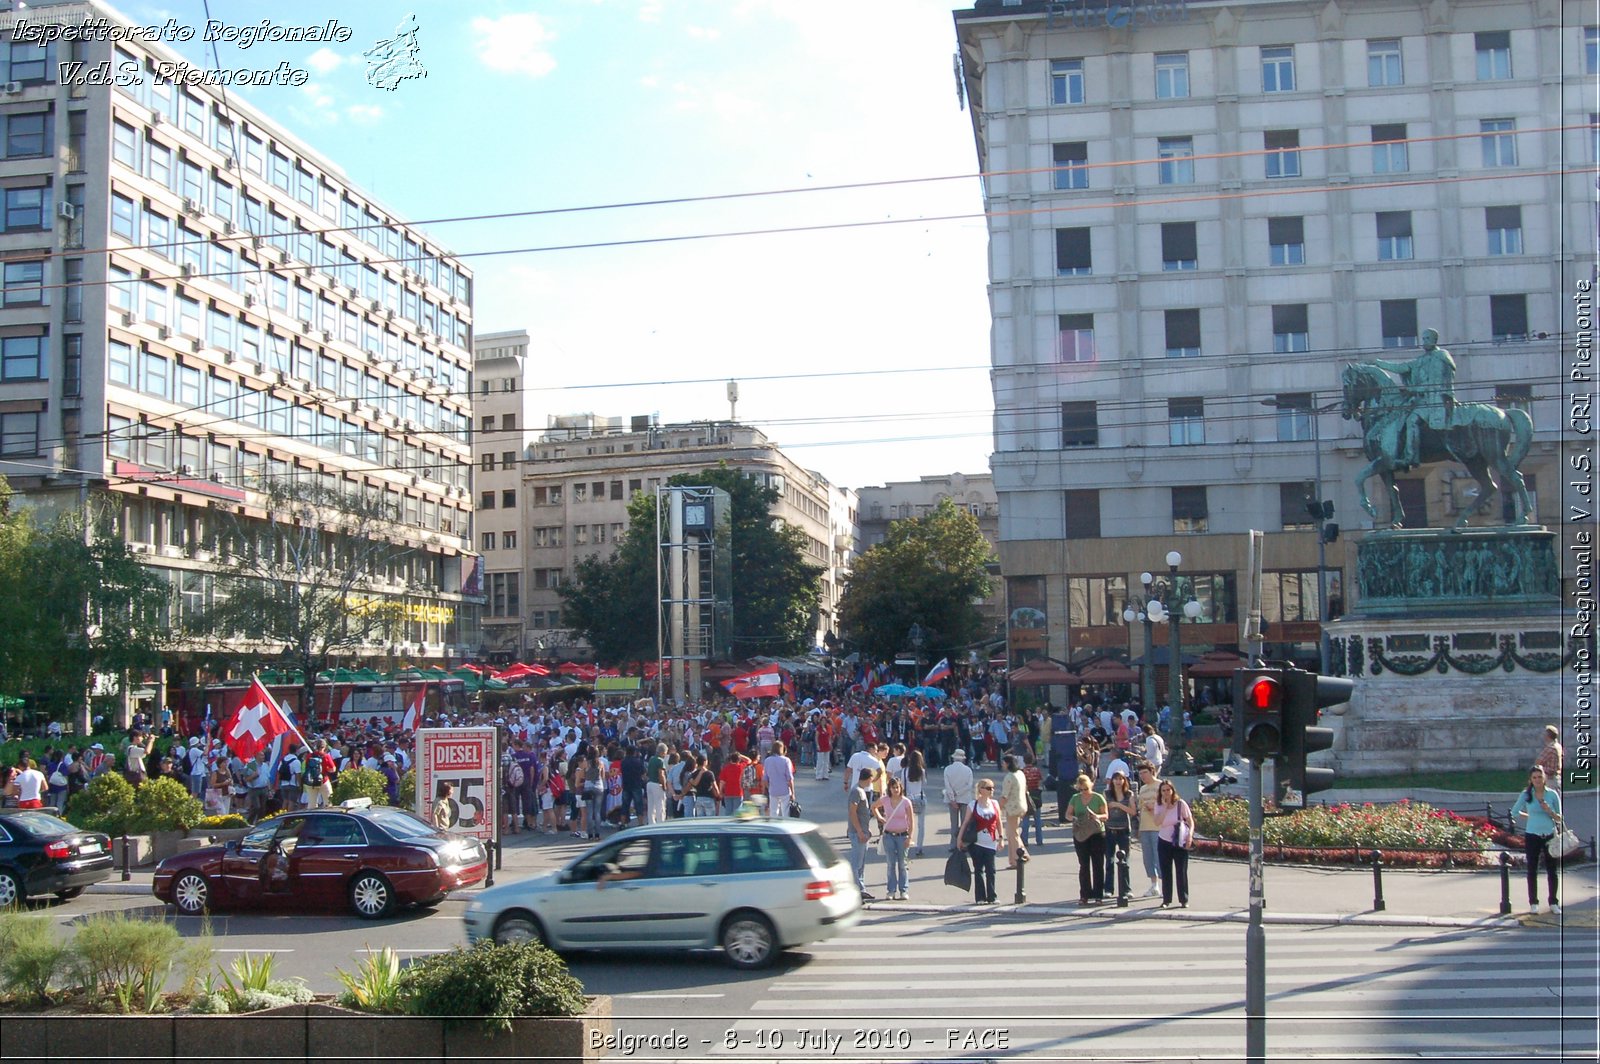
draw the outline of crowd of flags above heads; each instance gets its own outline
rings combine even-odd
[[[935,686],[951,677],[952,672],[947,658],[940,660],[924,678],[921,685],[914,688],[886,681],[892,674],[890,665],[864,666],[856,685],[863,694],[877,693],[886,697],[917,696],[943,700],[948,693]],[[795,692],[793,680],[778,664],[774,663],[722,682],[724,687],[736,700],[782,696],[794,697]]]

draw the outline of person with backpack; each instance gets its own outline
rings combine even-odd
[[[302,773],[301,788],[305,807],[309,809],[319,809],[327,806],[331,798],[332,789],[331,774],[332,770],[331,759],[326,752],[324,740],[316,739],[306,758]]]
[[[293,750],[287,750],[278,764],[277,776],[279,808],[284,811],[292,811],[301,807],[301,785],[302,765],[300,759]]]
[[[506,800],[505,805],[508,814],[506,827],[509,833],[514,834],[519,833],[518,820],[520,815],[526,825],[526,810],[522,803],[522,798],[526,781],[525,771],[513,752],[507,752],[503,760],[502,771],[503,788]]]

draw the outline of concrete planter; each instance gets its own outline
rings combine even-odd
[[[500,1058],[536,1059],[548,1061],[593,1061],[607,1055],[606,1039],[612,1034],[611,999],[595,996],[581,1016],[517,1019],[511,1031],[490,1036],[474,1021],[448,1026],[439,1018],[365,1014],[326,1004],[294,1005],[240,1015],[180,1015],[0,1014],[0,1060],[27,1060],[34,1064],[73,1064],[90,1059],[228,1059],[258,1062],[338,1061],[391,1064],[395,1060],[463,1064]]]

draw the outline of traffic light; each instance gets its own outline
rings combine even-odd
[[[1304,808],[1306,796],[1333,787],[1335,773],[1332,769],[1307,767],[1309,754],[1332,748],[1334,735],[1331,729],[1318,726],[1320,709],[1349,701],[1354,685],[1352,680],[1291,669],[1285,671],[1282,713],[1282,752],[1279,759],[1277,804],[1282,808]]]
[[[1283,669],[1241,669],[1235,671],[1235,708],[1236,726],[1242,739],[1242,754],[1258,763],[1280,754],[1283,748],[1284,714],[1284,694]]]

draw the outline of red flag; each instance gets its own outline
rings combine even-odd
[[[275,701],[258,679],[253,678],[250,689],[238,708],[223,724],[222,737],[227,746],[242,759],[249,760],[260,750],[269,746],[278,735],[290,732],[291,727]]]
[[[426,691],[426,686],[418,687],[417,695],[406,711],[401,724],[402,730],[414,732],[421,723]]]
[[[760,669],[723,681],[723,685],[735,699],[744,699],[777,696],[783,689],[784,678],[781,668],[776,664],[770,664]]]

